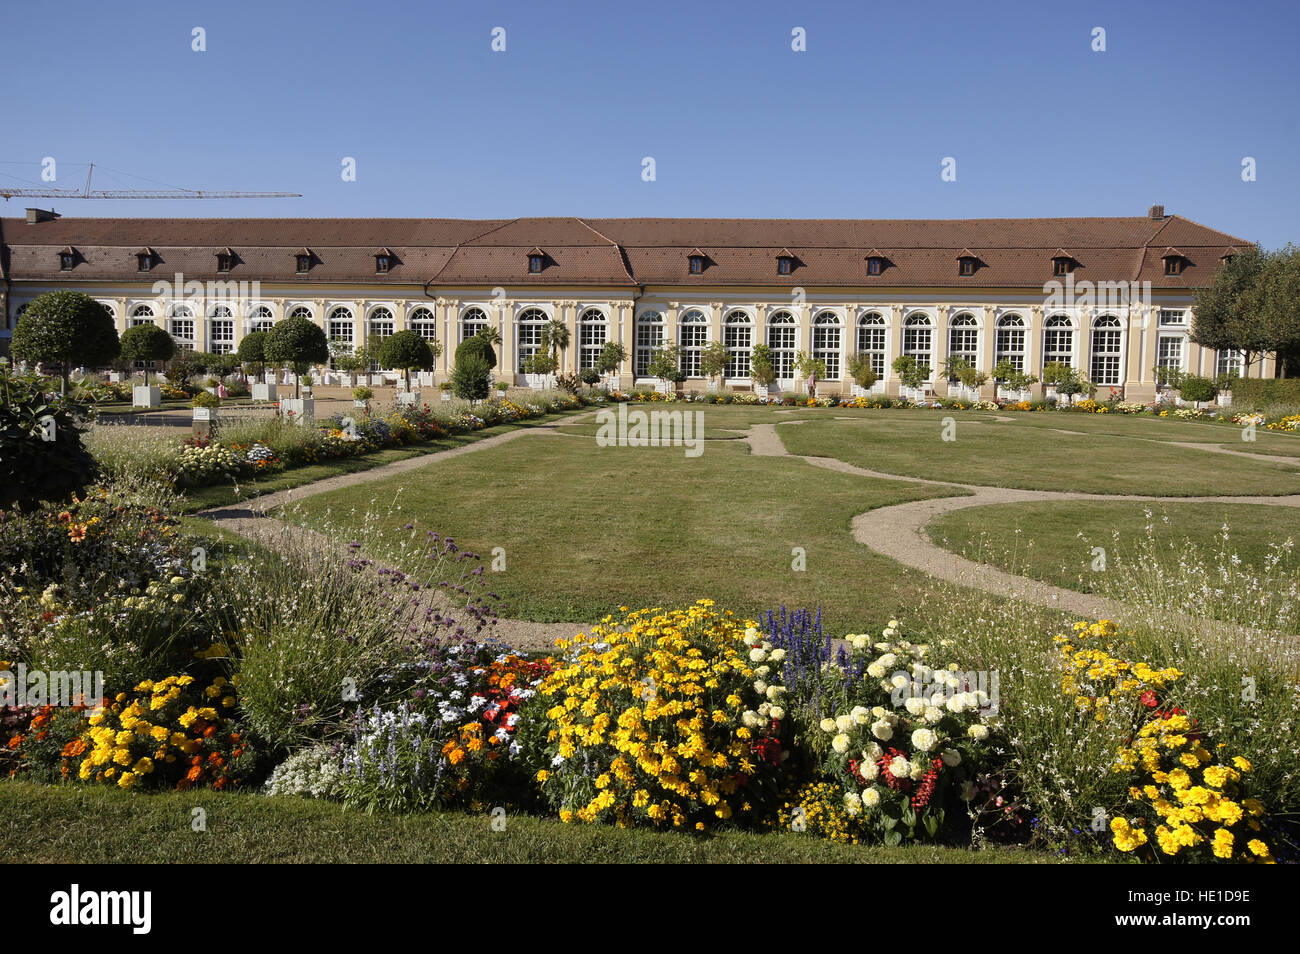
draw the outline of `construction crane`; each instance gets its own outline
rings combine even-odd
[[[204,199],[271,198],[301,197],[300,193],[280,192],[258,192],[227,190],[193,190],[178,188],[151,190],[124,189],[116,190],[91,190],[91,183],[95,166],[91,162],[85,185],[82,189],[30,188],[16,188],[0,185],[0,194],[6,201],[13,197],[89,199]]]

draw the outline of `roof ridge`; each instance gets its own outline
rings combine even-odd
[[[583,226],[610,244],[616,251],[625,275],[631,281],[636,283],[636,280],[631,271],[623,246],[610,238],[588,223],[585,218],[578,216],[573,217]]]

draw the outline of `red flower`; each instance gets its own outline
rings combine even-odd
[[[1149,708],[1154,708],[1158,703],[1156,694],[1151,690],[1145,690],[1140,697],[1141,703]]]

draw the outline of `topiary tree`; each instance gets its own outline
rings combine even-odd
[[[595,386],[601,379],[601,372],[595,368],[584,368],[578,375],[580,381],[587,386]]]
[[[436,342],[431,344],[414,330],[402,330],[381,340],[377,350],[377,361],[383,367],[404,370],[407,389],[410,388],[410,370],[431,370],[435,359],[441,352],[441,344]]]
[[[97,463],[83,445],[81,431],[85,417],[85,408],[64,397],[50,398],[41,389],[39,380],[35,374],[11,375],[6,361],[0,361],[0,511],[13,507],[25,507],[44,501],[59,501],[82,491],[97,475]]]
[[[869,389],[876,384],[879,378],[873,367],[870,356],[866,354],[855,354],[848,362],[847,369],[851,377],[860,388]]]
[[[1179,386],[1180,395],[1185,400],[1198,403],[1213,401],[1218,393],[1218,386],[1214,380],[1196,375],[1189,374],[1182,377]]]
[[[626,349],[617,341],[607,341],[599,354],[596,365],[596,370],[603,375],[610,375],[616,373],[627,357]]]
[[[751,355],[751,375],[754,381],[765,387],[771,387],[776,380],[776,371],[771,348],[765,344],[754,345]]]
[[[264,351],[267,362],[289,367],[295,373],[295,399],[299,394],[299,380],[312,366],[330,360],[329,344],[323,330],[306,317],[297,316],[286,318],[275,324],[267,334]]]
[[[711,341],[700,352],[700,365],[701,373],[706,377],[712,379],[720,379],[724,373],[730,361],[730,353],[722,341]]]
[[[930,365],[918,361],[914,355],[903,354],[894,359],[891,366],[898,376],[902,385],[914,390],[920,388],[929,377],[931,372]]]
[[[666,343],[654,352],[648,366],[647,371],[651,376],[659,378],[666,383],[671,382],[677,383],[684,379],[684,374],[680,371],[679,348],[674,344]]]
[[[462,341],[454,353],[454,362],[457,366],[467,357],[472,354],[477,354],[486,361],[490,369],[495,367],[497,363],[497,356],[486,334],[477,334]]]
[[[152,362],[168,362],[176,352],[175,342],[171,335],[157,325],[149,323],[128,328],[122,335],[120,343],[122,360],[129,362],[141,362],[145,364],[144,373],[145,385],[149,385],[149,375]]]
[[[809,394],[815,397],[817,381],[825,377],[827,373],[827,367],[823,360],[812,357],[808,352],[799,351],[795,359],[795,368],[801,376],[807,379]]]
[[[255,331],[248,334],[242,339],[237,352],[237,357],[247,373],[250,369],[256,374],[260,374],[266,362],[265,347],[267,332],[263,331]]]
[[[480,350],[472,350],[463,356],[458,355],[451,377],[451,385],[454,394],[463,400],[474,401],[486,400],[490,391],[490,378],[492,366],[483,356]]]
[[[15,357],[35,363],[58,362],[61,367],[61,393],[66,395],[70,372],[73,366],[98,366],[110,363],[120,355],[120,344],[113,320],[105,309],[96,301],[83,293],[68,291],[44,293],[32,300],[18,321],[11,340],[11,352]]]

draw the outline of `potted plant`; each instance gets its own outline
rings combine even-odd
[[[795,370],[801,377],[805,379],[809,396],[815,397],[817,381],[827,375],[826,363],[820,359],[813,358],[808,352],[799,351],[795,359]]]
[[[919,402],[924,400],[923,386],[929,379],[931,371],[930,365],[919,362],[914,355],[901,355],[892,362],[891,367],[899,377],[900,383],[900,393],[903,398]]]
[[[648,374],[659,379],[661,383],[657,387],[658,392],[667,394],[672,390],[671,385],[685,381],[685,374],[679,370],[679,349],[673,343],[666,343],[653,353],[651,360],[647,369]]]
[[[1195,407],[1199,407],[1204,403],[1213,402],[1218,395],[1219,389],[1215,380],[1197,375],[1187,374],[1181,377],[1179,385],[1179,392],[1182,399],[1191,403]]]
[[[540,350],[524,360],[523,369],[528,387],[536,389],[547,389],[555,386],[554,374],[559,364],[558,358],[546,350]]]
[[[448,402],[452,399],[452,385],[450,381],[445,381],[438,384],[441,395],[441,401]]]
[[[620,383],[618,373],[622,363],[627,359],[627,351],[619,342],[607,341],[602,348],[596,363],[596,370],[606,378],[606,387],[611,390],[617,389]]]
[[[360,408],[368,412],[369,408],[369,403],[373,396],[374,392],[369,386],[358,386],[352,390],[352,394],[354,407]]]
[[[593,367],[584,369],[579,372],[579,380],[588,387],[594,387],[601,381],[601,372],[597,369]]]
[[[730,354],[724,343],[719,341],[711,341],[703,348],[700,354],[700,364],[701,372],[707,380],[706,391],[716,391],[730,361]]]
[[[853,396],[864,396],[870,393],[879,380],[879,376],[875,371],[870,356],[865,354],[854,354],[850,359],[847,365],[849,375],[853,382],[852,389]]]
[[[504,397],[510,386],[508,382],[502,381],[497,381],[494,386],[500,396]]]
[[[209,391],[205,390],[195,395],[191,402],[192,412],[192,430],[195,435],[206,436],[210,434],[217,419],[217,409],[221,403],[219,397]]]
[[[766,397],[775,390],[775,384],[777,379],[775,366],[773,361],[771,348],[765,344],[759,344],[754,346],[751,353],[751,377],[754,383],[754,391],[761,397]]]

